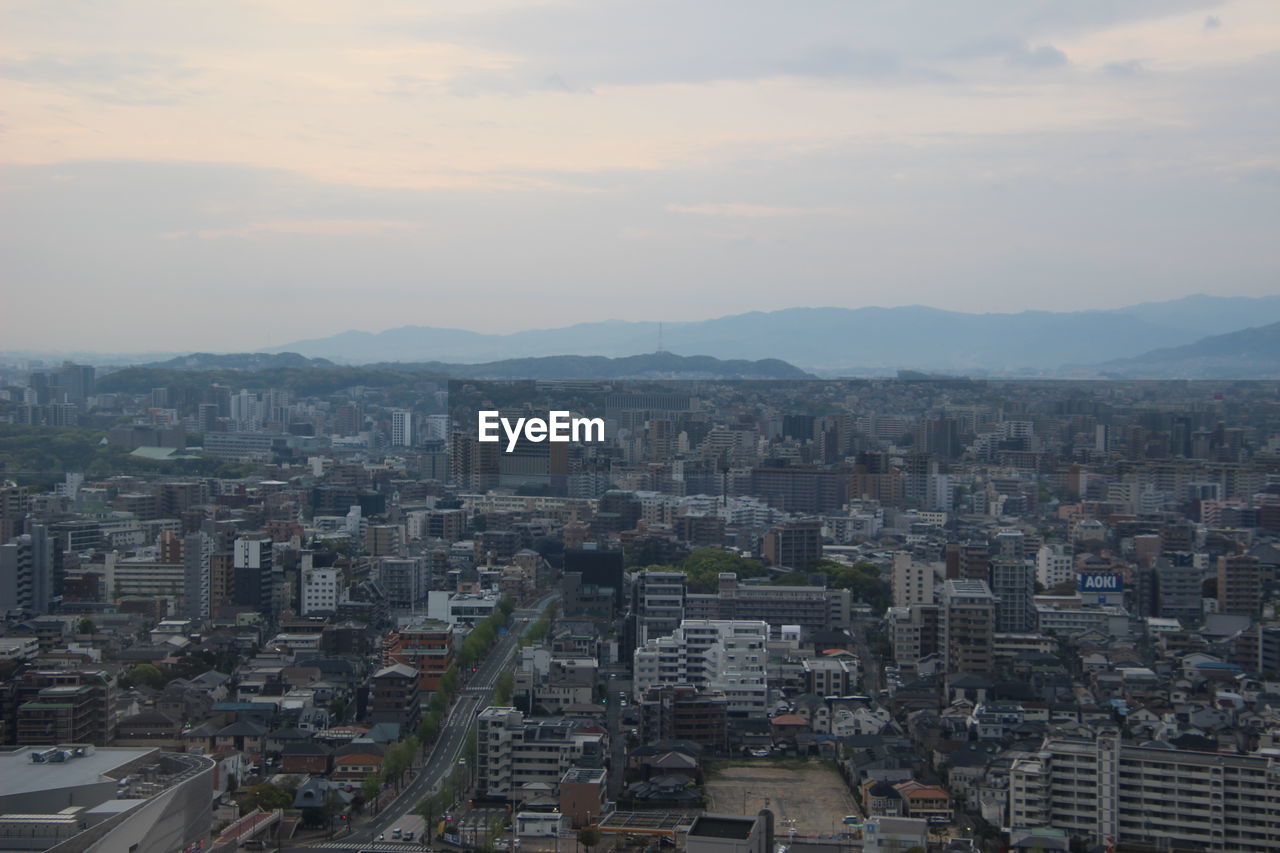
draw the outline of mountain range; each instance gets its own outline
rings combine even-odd
[[[1110,363],[1252,327],[1280,322],[1280,295],[1259,297],[1193,296],[1108,310],[971,314],[919,306],[887,308],[794,308],[768,312],[750,312],[701,321],[666,323],[611,320],[505,334],[489,334],[448,328],[405,326],[378,333],[350,330],[328,337],[297,341],[266,351],[324,358],[347,364],[442,361],[468,363],[565,354],[618,357],[664,349],[673,353],[753,360],[766,356],[826,374],[891,372],[901,368],[977,374],[1046,374],[1072,367]]]
[[[1097,374],[1103,377],[1123,378],[1184,379],[1234,378],[1243,379],[1280,377],[1280,322],[1204,338],[1191,344],[1154,350],[1132,358],[1114,360],[1098,366]]]

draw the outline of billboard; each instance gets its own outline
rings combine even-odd
[[[1115,573],[1090,572],[1078,574],[1077,591],[1084,593],[1118,593],[1123,592],[1124,586],[1123,576]]]

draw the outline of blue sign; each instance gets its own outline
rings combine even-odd
[[[1079,592],[1106,593],[1122,592],[1124,587],[1122,575],[1111,573],[1080,573],[1078,577],[1078,583],[1077,588]]]

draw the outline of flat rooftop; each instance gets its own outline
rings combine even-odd
[[[688,836],[721,838],[739,840],[745,840],[749,838],[756,822],[756,817],[704,814],[696,819],[689,831]]]
[[[116,778],[124,774],[119,770],[129,764],[153,753],[158,755],[161,751],[154,747],[93,747],[84,755],[56,763],[33,763],[30,757],[33,753],[46,751],[52,747],[22,747],[16,750],[0,752],[0,799],[13,795],[55,790],[66,787],[85,785],[103,781],[103,777]]]

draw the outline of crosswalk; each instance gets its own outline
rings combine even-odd
[[[430,849],[413,842],[396,842],[384,841],[378,842],[332,841],[310,846],[313,848],[352,851],[367,851],[379,853],[406,853],[406,851],[416,851],[416,853],[431,853]]]

